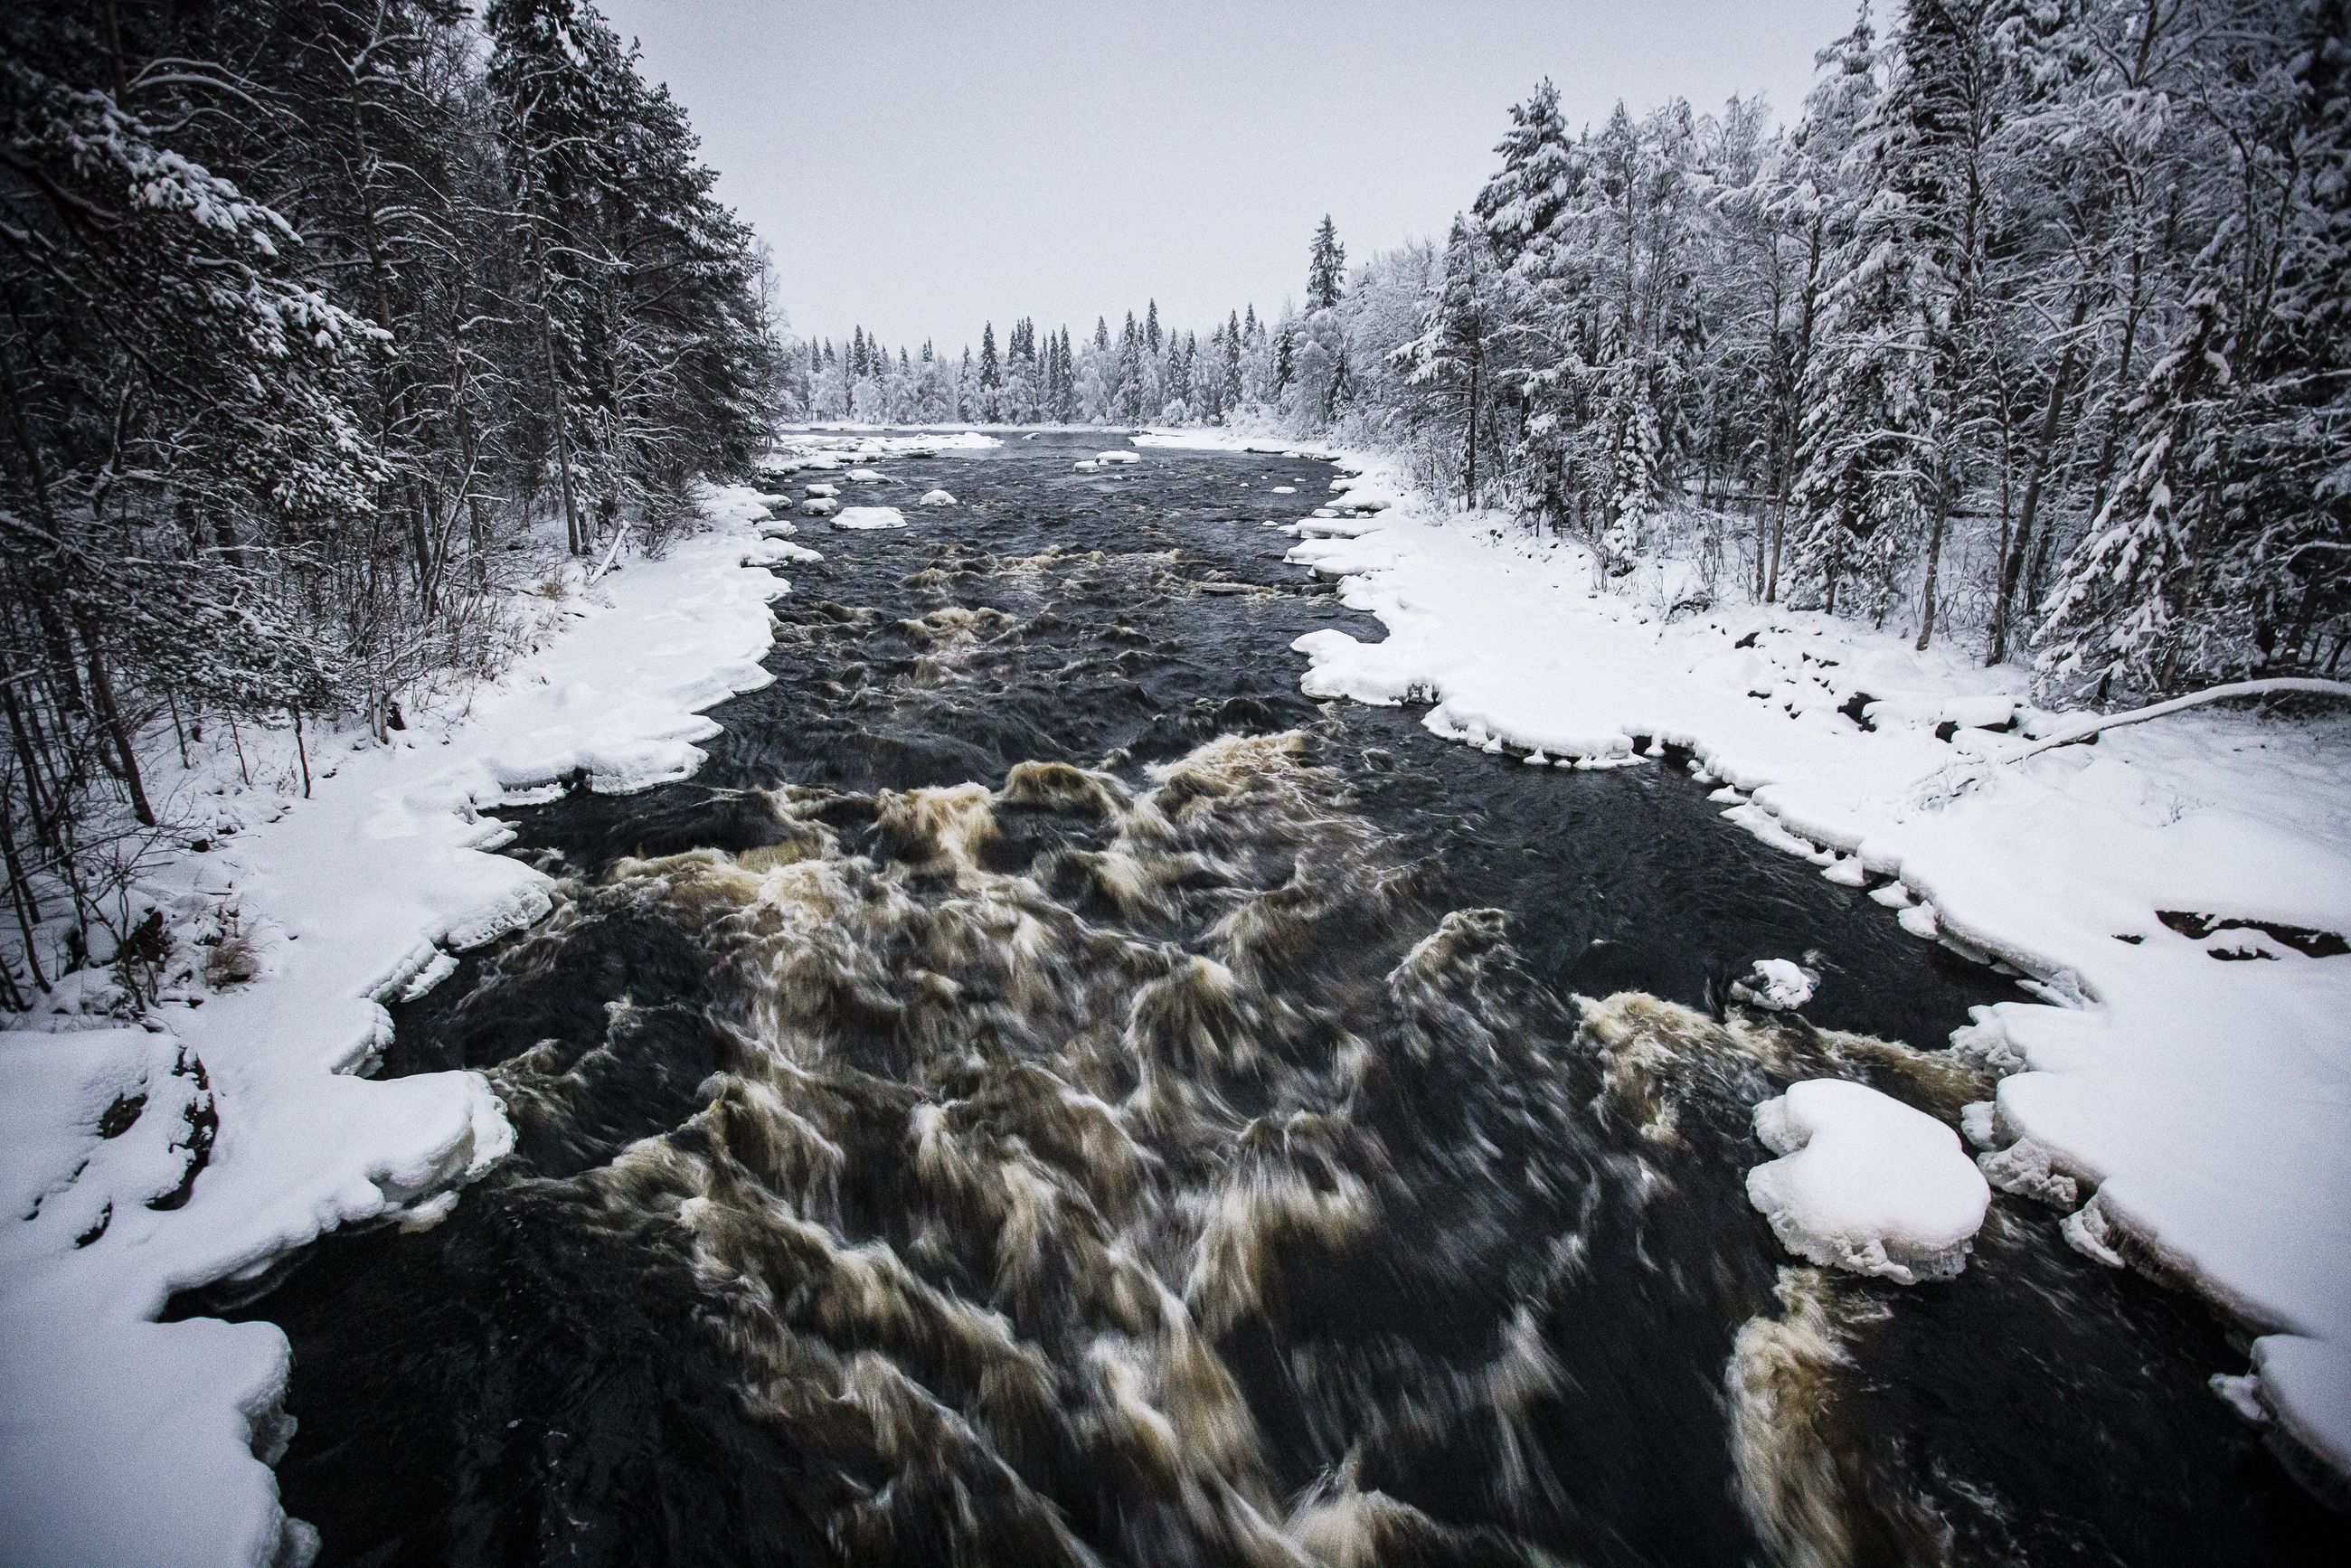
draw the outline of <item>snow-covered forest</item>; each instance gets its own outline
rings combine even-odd
[[[1436,250],[1376,269],[1319,331],[1360,371],[1362,419],[1412,444],[1461,493],[1509,501],[1629,558],[1680,517],[1718,517],[1745,541],[1740,575],[1758,593],[1884,619],[1900,608],[1924,647],[1940,630],[1980,639],[1992,661],[2031,649],[2062,695],[2100,697],[2248,674],[2335,671],[2351,631],[2351,61],[2341,3],[1918,1],[1882,37],[1867,16],[1822,54],[1818,83],[1794,126],[1775,133],[1750,102],[1703,116],[1678,103],[1571,135],[1547,87],[1514,108],[1499,169]]]
[[[381,736],[421,699],[494,672],[511,653],[516,592],[545,580],[561,557],[601,555],[624,529],[654,545],[684,517],[695,476],[741,467],[765,442],[778,350],[761,260],[748,232],[716,197],[682,107],[645,80],[609,25],[578,0],[495,0],[477,14],[447,0],[78,5],[42,0],[1,19],[0,317],[0,692],[9,733],[0,768],[0,824],[17,949],[0,977],[0,1006],[16,1005],[122,922],[110,907],[159,813],[145,758],[158,747],[353,715]]]
[[[1313,238],[1304,304],[1264,326],[1252,308],[1201,332],[1162,330],[1156,313],[1078,340],[1021,322],[1000,357],[990,328],[975,357],[811,343],[787,368],[789,401],[815,419],[1262,423],[1405,452],[1433,487],[1586,539],[1621,570],[1660,552],[1687,559],[1710,599],[1745,596],[1840,612],[2037,663],[2053,698],[2105,701],[2252,675],[2340,673],[2351,611],[2351,54],[2339,0],[1917,0],[1823,48],[1815,89],[1789,126],[1757,99],[1703,113],[1683,101],[1573,129],[1548,82],[1511,109],[1497,169],[1437,243],[1405,247],[1352,268],[1330,219]]]

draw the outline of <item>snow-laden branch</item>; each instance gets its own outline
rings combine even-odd
[[[2229,683],[2144,707],[2109,715],[2095,716],[2066,727],[2030,747],[2001,758],[2003,764],[2019,762],[2053,748],[2084,740],[2105,730],[2144,722],[2213,702],[2233,698],[2294,694],[2326,696],[2351,701],[2351,683],[2306,677],[2276,677]]]
[[[629,532],[628,525],[624,522],[617,530],[614,538],[602,560],[586,579],[583,586],[592,585],[610,570]]]

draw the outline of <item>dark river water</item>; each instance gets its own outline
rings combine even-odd
[[[1900,933],[1888,911],[1726,824],[1676,758],[1604,773],[1534,767],[1433,739],[1416,714],[1304,699],[1290,641],[1322,625],[1380,634],[1281,554],[1332,470],[1309,459],[1155,451],[1119,472],[1073,472],[1098,434],[877,465],[898,482],[842,488],[907,510],[906,530],[852,533],[805,519],[767,688],[725,704],[708,765],[690,782],[514,811],[516,853],[559,878],[557,913],[401,1010],[387,1073],[480,1067],[507,1103],[520,1147],[434,1228],[329,1237],[231,1311],[284,1324],[296,1355],[282,1490],[334,1563],[2246,1563],[2341,1562],[2342,1536],[2206,1384],[2243,1356],[2196,1302],[2074,1256],[2046,1209],[2002,1197],[1959,1278],[1910,1289],[1793,1265],[1744,1196],[1752,1106],[1799,1077],[1857,1077],[1951,1120],[1989,1085],[1938,1050],[1970,1006],[2017,994],[2000,977]],[[1811,955],[1825,977],[1804,1023],[1724,1009],[1728,983],[1758,957]],[[937,484],[963,504],[919,513],[912,497]]]

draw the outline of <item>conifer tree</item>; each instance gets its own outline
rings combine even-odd
[[[1307,308],[1310,312],[1334,308],[1343,297],[1345,252],[1337,236],[1332,218],[1327,213],[1317,230],[1311,249],[1307,292]]]

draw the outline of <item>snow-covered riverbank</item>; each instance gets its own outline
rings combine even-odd
[[[1573,543],[1536,541],[1501,517],[1447,514],[1416,500],[1403,477],[1368,460],[1343,500],[1371,498],[1376,513],[1305,520],[1290,559],[1344,580],[1344,598],[1388,628],[1377,644],[1327,629],[1301,639],[1309,693],[1376,703],[1428,701],[1431,730],[1555,765],[1620,765],[1654,742],[1687,747],[1733,821],[1884,903],[1907,930],[2015,967],[2044,1001],[1989,1008],[1955,1041],[2009,1074],[1967,1124],[1993,1185],[2057,1205],[2069,1241],[2106,1262],[2131,1261],[2202,1291],[2254,1333],[2255,1407],[2340,1472],[2351,1472],[2351,724],[2341,716],[2293,722],[2199,710],[2021,758],[2063,721],[2031,706],[2019,668],[1983,669],[1969,650],[1928,651],[1829,617],[1767,606],[1666,616],[1599,589],[1591,555]],[[1142,438],[1147,444],[1227,444],[1213,435]]]
[[[193,986],[158,1004],[144,1028],[89,1030],[89,1019],[50,1014],[43,1029],[0,1033],[0,1177],[10,1216],[0,1237],[0,1561],[47,1564],[252,1564],[306,1561],[309,1532],[284,1517],[268,1463],[284,1446],[277,1410],[289,1370],[285,1336],[266,1322],[155,1322],[173,1291],[249,1274],[334,1227],[396,1216],[428,1224],[511,1145],[511,1131],[481,1074],[452,1071],[377,1082],[362,1076],[389,1037],[383,1001],[438,981],[454,965],[448,955],[530,923],[549,907],[545,876],[493,851],[506,831],[480,810],[543,797],[577,774],[602,791],[637,789],[692,773],[716,725],[701,710],[768,681],[769,600],[788,586],[763,568],[791,549],[761,535],[762,497],[737,486],[705,494],[712,527],[654,561],[632,561],[563,604],[569,625],[449,721],[415,721],[388,746],[313,743],[314,796],[283,800],[263,789],[223,810],[243,827],[154,871],[149,890],[176,910],[232,909],[251,978]]]

